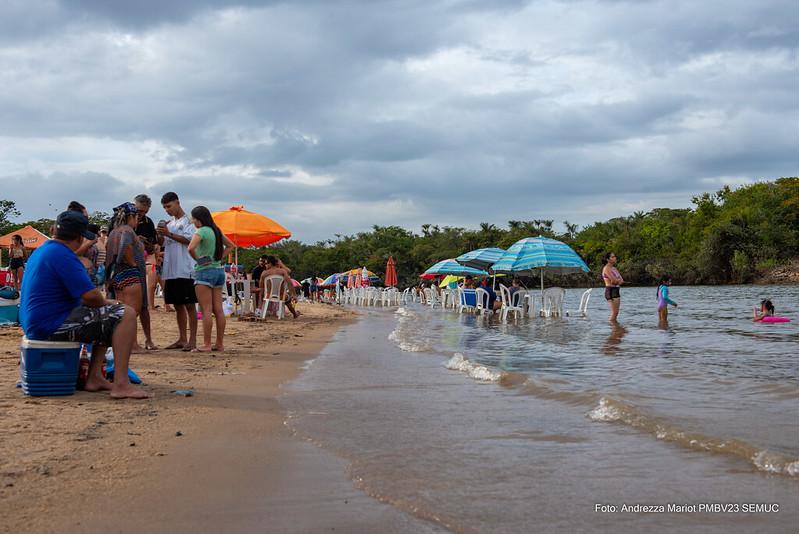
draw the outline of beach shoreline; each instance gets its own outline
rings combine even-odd
[[[131,364],[155,398],[145,401],[112,401],[107,395],[79,392],[69,397],[26,397],[15,387],[20,330],[10,327],[0,332],[1,375],[6,386],[1,394],[0,441],[0,524],[3,532],[117,532],[168,531],[172,532],[263,531],[305,531],[338,526],[347,531],[361,531],[384,523],[402,525],[409,517],[356,491],[346,475],[346,462],[292,436],[285,425],[286,413],[278,399],[282,386],[299,375],[307,361],[316,357],[341,326],[354,318],[352,313],[330,305],[301,305],[301,319],[255,323],[229,321],[226,352],[212,355],[159,351],[133,356]],[[171,314],[155,313],[154,322],[155,341],[162,347],[170,342],[174,319]],[[192,388],[194,395],[186,398],[171,391]]]

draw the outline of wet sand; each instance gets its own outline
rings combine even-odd
[[[291,435],[285,425],[285,412],[277,398],[282,384],[297,376],[306,361],[313,358],[351,314],[330,305],[300,305],[301,319],[256,323],[228,321],[227,352],[210,355],[163,350],[134,355],[131,365],[154,398],[144,401],[114,401],[105,394],[79,392],[69,397],[26,397],[16,388],[19,328],[0,329],[0,457],[0,529],[4,532],[316,532],[320,531],[369,532],[436,531],[432,527],[356,491],[346,474],[347,463]],[[153,316],[155,342],[162,347],[173,341],[174,315],[157,312]],[[171,392],[176,389],[194,389],[194,396],[182,397]]]

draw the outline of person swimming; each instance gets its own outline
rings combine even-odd
[[[661,278],[657,291],[657,298],[658,302],[657,307],[658,314],[660,322],[667,322],[668,318],[668,304],[678,308],[678,304],[669,298],[669,288],[671,284],[671,277],[664,275]]]
[[[758,322],[763,321],[764,318],[774,316],[775,310],[773,303],[768,299],[761,300],[760,309],[759,311],[756,306],[753,310],[753,321]]]

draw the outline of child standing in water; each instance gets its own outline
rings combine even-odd
[[[657,297],[658,303],[657,307],[659,319],[660,322],[664,323],[668,321],[668,304],[678,308],[678,304],[669,298],[669,288],[671,284],[671,280],[670,276],[662,276],[657,292]]]

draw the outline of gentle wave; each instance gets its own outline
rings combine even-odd
[[[399,307],[395,312],[396,315],[403,317],[415,317],[417,314],[405,307]]]
[[[421,352],[430,351],[431,347],[424,343],[412,341],[403,337],[402,333],[398,328],[389,334],[388,340],[394,342],[403,352]]]
[[[592,421],[622,423],[655,436],[659,440],[670,442],[689,449],[734,456],[744,459],[760,471],[789,476],[799,476],[799,459],[775,452],[758,448],[752,444],[736,439],[725,439],[708,436],[699,433],[684,431],[643,412],[632,406],[618,400],[602,397],[596,407],[587,414]]]
[[[444,365],[447,369],[460,371],[465,373],[472,378],[480,381],[491,382],[500,382],[505,374],[505,373],[490,370],[488,367],[470,362],[462,353],[457,353]]]

